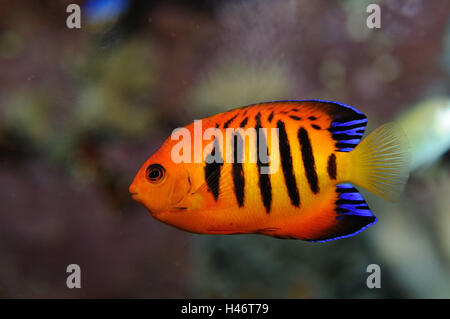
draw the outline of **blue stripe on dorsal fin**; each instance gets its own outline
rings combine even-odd
[[[361,139],[364,134],[365,129],[367,124],[367,118],[365,115],[354,108],[349,106],[345,106],[341,104],[337,105],[346,107],[346,111],[341,114],[333,116],[335,117],[328,129],[332,134],[332,138],[336,141],[335,145],[336,151],[343,152],[348,152],[354,149]]]
[[[313,242],[325,242],[350,237],[356,235],[377,222],[377,218],[373,215],[364,199],[357,189],[352,186],[351,184],[345,183],[336,186],[337,199],[335,203],[336,223],[323,237],[317,240],[310,240]]]

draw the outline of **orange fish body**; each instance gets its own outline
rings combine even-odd
[[[146,161],[137,174],[130,188],[134,198],[148,208],[151,214],[160,221],[190,232],[206,234],[230,234],[257,233],[283,238],[293,238],[314,241],[324,241],[352,236],[375,223],[376,219],[360,194],[350,183],[354,183],[388,199],[399,192],[407,178],[408,154],[403,134],[393,123],[382,126],[359,144],[367,122],[365,115],[351,107],[339,103],[315,101],[300,101],[270,102],[247,106],[212,116],[201,121],[201,128],[195,123],[186,126],[183,138],[189,138],[189,147],[180,148],[181,136],[176,139],[169,137],[157,152]],[[185,161],[174,160],[176,156],[181,156]]]

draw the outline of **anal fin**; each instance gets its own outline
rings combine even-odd
[[[336,190],[337,198],[334,211],[336,221],[315,238],[308,239],[313,242],[324,242],[354,236],[377,222],[377,218],[373,215],[361,194],[351,184],[345,183],[336,186]]]

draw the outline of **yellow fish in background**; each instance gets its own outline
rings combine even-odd
[[[340,103],[315,100],[270,102],[251,105],[215,115],[202,120],[202,134],[208,129],[214,128],[222,132],[223,139],[216,136],[213,142],[204,139],[200,144],[202,157],[200,162],[174,163],[173,150],[179,141],[168,138],[163,144],[141,167],[129,189],[134,199],[144,205],[156,219],[183,230],[204,234],[241,234],[256,233],[281,238],[293,238],[317,242],[344,238],[357,234],[377,221],[362,196],[350,183],[360,186],[384,198],[391,200],[398,196],[408,178],[410,158],[407,139],[401,128],[391,122],[382,126],[361,141],[367,122],[366,116],[354,108]],[[264,166],[261,156],[264,152],[268,155],[278,155],[279,160],[272,175],[261,173]],[[243,134],[247,128],[267,129],[264,134]],[[184,127],[194,136],[194,122]],[[226,139],[226,129],[235,129],[231,139]],[[229,161],[207,161],[208,157],[233,160]],[[195,147],[190,150],[189,158],[195,158]],[[244,153],[238,153],[239,143],[243,143]],[[277,129],[278,135],[269,134],[270,129]],[[277,149],[272,146],[273,138],[277,138]]]

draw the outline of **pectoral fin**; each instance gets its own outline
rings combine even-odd
[[[236,198],[234,190],[234,186],[232,178],[232,164],[228,163],[218,167],[213,171],[209,173],[205,181],[205,182],[194,192],[206,200],[205,201],[211,205],[230,206],[234,206],[236,203]]]

